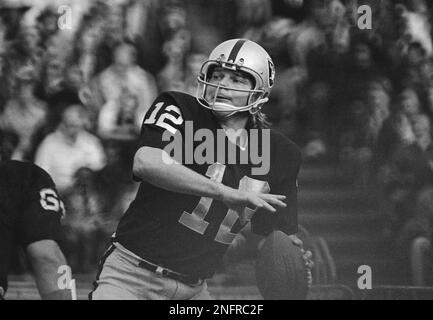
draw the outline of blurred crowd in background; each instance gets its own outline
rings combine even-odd
[[[268,50],[276,66],[276,85],[264,110],[275,128],[302,146],[305,160],[326,159],[337,163],[338,171],[362,190],[372,190],[380,197],[381,210],[389,218],[383,234],[401,248],[406,248],[414,237],[421,235],[431,238],[433,214],[433,151],[431,123],[433,119],[433,47],[431,30],[433,3],[425,0],[217,0],[143,0],[79,1],[0,1],[0,126],[3,147],[11,150],[13,159],[33,161],[51,174],[66,205],[65,229],[67,236],[65,251],[75,272],[92,272],[120,216],[133,198],[137,187],[131,180],[131,167],[142,118],[159,92],[166,90],[178,90],[195,94],[197,73],[212,48],[228,38],[247,38],[257,42]],[[59,4],[71,5],[72,29],[59,30]],[[372,29],[360,30],[358,7],[365,4],[372,9]]]

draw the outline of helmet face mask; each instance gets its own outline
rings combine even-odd
[[[227,117],[231,116],[236,113],[249,111],[250,114],[254,114],[260,111],[263,104],[268,101],[268,97],[274,81],[275,73],[273,66],[272,60],[264,49],[252,41],[241,39],[233,39],[222,43],[213,50],[209,58],[202,66],[201,71],[198,77],[198,84],[196,97],[198,101],[203,107],[219,112],[225,113]],[[217,67],[234,71],[239,71],[247,77],[254,80],[252,89],[243,89],[224,86],[211,80],[212,72]],[[231,104],[217,101],[217,96],[222,88],[228,90],[235,92],[244,92],[249,94],[247,103],[243,106],[235,106]],[[215,88],[215,93],[211,99],[207,97],[209,87]]]

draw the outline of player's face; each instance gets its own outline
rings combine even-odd
[[[244,92],[226,89],[229,88],[247,90],[253,89],[253,83],[249,77],[243,72],[231,70],[219,67],[216,67],[208,81],[217,85],[221,85],[219,89],[212,86],[208,86],[206,96],[207,101],[214,101],[215,95],[216,93],[216,102],[228,104],[235,106],[242,107],[248,104],[249,92]]]

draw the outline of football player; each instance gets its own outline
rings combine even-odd
[[[60,220],[64,211],[62,202],[59,198],[53,181],[47,173],[36,165],[30,163],[7,160],[8,156],[6,151],[8,147],[4,142],[0,146],[0,287],[0,299],[4,298],[8,284],[7,279],[13,250],[17,247],[23,248],[31,264],[38,289],[42,299],[53,300],[72,300],[70,289],[59,288],[58,283],[59,276],[58,271],[59,267],[67,265],[65,258],[57,243],[61,235]],[[0,134],[0,142],[4,141]]]
[[[90,294],[90,299],[210,299],[205,280],[213,276],[224,254],[242,228],[250,221],[252,232],[265,236],[278,229],[289,235],[297,233],[297,179],[301,158],[299,149],[289,140],[267,128],[265,118],[260,109],[267,100],[274,82],[275,75],[273,62],[265,50],[254,42],[243,39],[233,39],[218,45],[204,64],[198,77],[198,88],[196,97],[181,92],[164,92],[157,98],[147,113],[142,126],[141,145],[134,158],[133,175],[141,183],[135,199],[122,218],[113,239],[113,243],[103,256],[94,289]],[[225,144],[225,152],[205,161],[197,160],[198,149],[203,148],[204,138],[218,151],[222,151],[218,138],[222,130]],[[241,161],[242,153],[257,147],[264,159],[269,158],[268,170],[259,170],[248,153],[246,162]],[[180,142],[182,149],[179,156],[172,155],[173,143],[177,148]],[[236,150],[235,161],[230,161],[230,150]],[[310,252],[304,254],[306,265],[310,262]],[[253,139],[251,133],[257,131],[261,139]],[[302,246],[298,238],[294,237],[293,241]],[[190,131],[192,124],[194,129],[194,135]]]

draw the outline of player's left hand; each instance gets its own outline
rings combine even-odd
[[[307,274],[308,280],[308,286],[311,287],[312,283],[312,273],[311,271],[314,266],[314,263],[312,259],[313,256],[311,251],[307,250],[307,252],[303,247],[303,243],[301,239],[300,239],[295,235],[290,235],[289,237],[292,241],[292,243],[300,248],[302,253],[303,253],[303,257],[307,270],[308,276]]]

